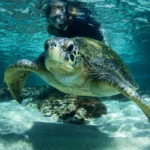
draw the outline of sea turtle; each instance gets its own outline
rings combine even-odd
[[[137,92],[138,87],[126,65],[122,61],[118,55],[110,48],[102,42],[89,38],[82,37],[68,38],[58,37],[46,40],[44,47],[45,51],[33,62],[29,60],[25,59],[20,60],[13,64],[9,66],[6,70],[4,79],[7,84],[8,88],[15,99],[20,103],[22,102],[22,90],[24,86],[26,80],[29,74],[33,72],[40,76],[44,80],[50,85],[54,87],[63,92],[80,96],[84,96],[103,97],[115,95],[121,93],[131,100],[135,102],[139,106],[150,121],[150,106],[149,106],[143,102],[140,96]]]

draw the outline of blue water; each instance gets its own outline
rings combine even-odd
[[[96,20],[101,23],[101,29],[103,32],[106,43],[116,51],[127,64],[130,68],[134,76],[138,78],[137,82],[144,88],[147,84],[144,87],[142,80],[146,83],[149,81],[150,75],[149,51],[150,39],[150,15],[149,0],[134,0],[136,1],[124,0],[120,1],[114,0],[90,0],[86,2],[86,6],[89,10],[91,5],[94,5],[94,9],[92,8],[92,14],[95,19]],[[0,46],[0,65],[1,71],[0,80],[0,84],[3,84],[3,73],[5,69],[8,64],[12,63],[19,59],[27,58],[32,60],[36,58],[43,49],[43,44],[45,40],[51,36],[47,32],[47,23],[44,12],[44,8],[48,1],[32,0],[28,1],[26,0],[22,2],[15,0],[13,2],[9,0],[1,0],[0,7]]]
[[[93,124],[97,124],[97,127],[82,127],[74,126],[74,132],[71,132],[72,126],[60,126],[57,124],[50,124],[49,122],[55,122],[53,118],[50,120],[44,117],[36,110],[19,105],[13,101],[0,103],[0,150],[49,150],[49,148],[52,150],[82,150],[86,149],[91,150],[118,150],[122,149],[145,150],[150,150],[150,127],[148,122],[145,118],[143,114],[133,102],[120,102],[115,99],[113,100],[104,102],[108,109],[109,114],[100,119],[93,120]],[[92,17],[100,23],[101,27],[100,29],[104,37],[105,43],[118,53],[130,69],[137,83],[143,91],[149,92],[150,88],[150,5],[150,0],[79,0],[87,3],[84,7],[91,9]],[[48,0],[12,0],[0,0],[0,85],[4,85],[3,79],[4,77],[4,71],[9,64],[13,63],[19,59],[25,58],[33,61],[43,50],[44,41],[50,37],[53,37],[47,31],[47,23],[44,10]],[[38,85],[45,84],[39,77],[32,75],[27,82],[27,85]],[[150,103],[149,94],[146,93],[144,96],[147,102]],[[55,134],[54,130],[59,131]],[[33,123],[37,121],[37,125]]]

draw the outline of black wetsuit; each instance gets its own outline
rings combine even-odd
[[[52,3],[52,0],[49,6],[47,8],[45,12],[47,20],[49,23],[48,27],[47,29],[50,34],[61,37],[70,37],[68,38],[79,36],[92,38],[101,41],[103,41],[103,36],[99,29],[100,28],[100,24],[94,19],[91,16],[91,11],[86,8],[80,7],[85,5],[86,4],[79,2],[69,2],[65,0],[65,4],[62,0],[57,0],[61,2],[61,7],[56,5],[57,3],[57,1]],[[66,20],[65,26],[68,26],[66,30],[57,28],[49,22],[49,14],[51,13],[51,9],[54,7],[57,11],[55,12],[59,11],[65,16],[66,16],[67,19]],[[74,14],[72,14],[73,9],[70,10],[70,6],[71,6],[78,12]],[[66,10],[63,12],[60,11],[64,9],[63,8]],[[57,9],[58,6],[58,11]],[[57,19],[57,14],[56,17]],[[71,17],[72,19],[69,18]]]
[[[77,21],[75,22],[71,25],[68,26],[67,30],[62,30],[58,29],[51,25],[48,26],[48,32],[53,35],[63,37],[70,37],[68,38],[73,37],[80,36],[84,37],[88,37],[101,41],[103,41],[103,37],[100,31],[95,27],[91,24],[86,24],[82,22],[77,22]]]

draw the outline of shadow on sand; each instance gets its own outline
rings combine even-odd
[[[28,135],[29,139],[30,142],[33,143],[33,146],[35,150],[81,150],[94,150],[98,149],[103,146],[102,143],[104,143],[110,145],[104,140],[108,137],[104,134],[99,132],[98,128],[94,126],[74,125],[67,124],[63,124],[35,123],[32,129],[26,132],[25,134]]]
[[[114,138],[108,137],[108,135],[101,132],[100,132],[98,128],[94,126],[75,125],[69,124],[60,124],[50,123],[36,122],[32,127],[30,130],[26,131],[23,135],[11,134],[6,135],[2,135],[1,138],[9,143],[16,142],[20,140],[23,140],[29,143],[31,143],[34,150],[118,150],[122,149],[123,150],[127,149],[138,150],[149,150],[150,148],[150,139],[145,138],[141,137],[131,138]]]

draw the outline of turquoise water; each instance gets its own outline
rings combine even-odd
[[[8,100],[1,100],[0,105],[0,150],[66,150],[121,150],[131,149],[136,150],[150,150],[150,127],[149,123],[142,112],[134,103],[127,100],[122,101],[118,97],[110,98],[103,98],[102,101],[107,107],[108,113],[101,118],[91,119],[89,125],[74,125],[58,123],[55,115],[50,117],[44,117],[36,108],[26,106],[23,104],[31,98],[26,98],[21,106],[12,98]],[[102,25],[100,29],[103,34],[105,43],[110,46],[113,50],[117,52],[130,69],[137,83],[139,84],[141,92],[145,101],[150,105],[150,63],[149,59],[150,53],[149,49],[150,43],[150,0],[79,0],[87,3],[83,6],[91,11],[91,16]],[[48,24],[44,12],[44,10],[47,4],[47,0],[26,0],[22,1],[16,0],[0,0],[0,82],[0,86],[5,86],[3,80],[4,76],[4,72],[7,66],[15,62],[19,59],[25,59],[33,60],[44,50],[43,46],[46,39],[54,36],[47,33],[47,26]],[[47,84],[38,77],[32,74],[27,81],[27,86],[37,86]]]

